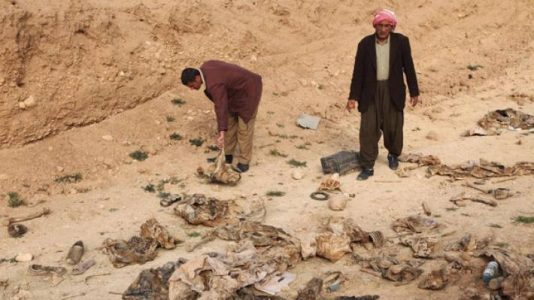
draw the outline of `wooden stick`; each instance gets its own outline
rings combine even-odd
[[[74,298],[82,296],[84,296],[87,294],[84,292],[79,294],[67,296],[61,299],[64,300]]]
[[[517,179],[517,177],[513,177],[509,178],[496,181],[493,183],[500,183],[513,180]]]
[[[215,235],[213,234],[211,234],[203,238],[198,242],[194,244],[190,244],[186,246],[186,250],[187,252],[191,252],[195,250],[197,248],[215,239]]]
[[[360,271],[364,272],[377,277],[382,278],[381,274],[379,272],[372,270],[370,270],[366,268],[361,268]]]
[[[42,211],[37,212],[29,214],[30,215],[19,217],[13,217],[8,219],[8,223],[7,226],[11,225],[9,224],[17,223],[25,221],[30,220],[44,216],[50,214],[51,210],[47,208],[43,208]]]
[[[488,190],[480,188],[468,182],[466,182],[466,183],[462,185],[468,187],[469,187],[484,193],[490,193],[491,191],[492,190]]]
[[[109,273],[104,273],[100,274],[90,275],[86,277],[85,277],[84,281],[86,285],[87,284],[89,279],[92,278],[96,277],[101,276],[111,275],[111,273],[107,272]],[[121,294],[122,296],[122,293]]]
[[[471,200],[471,201],[485,204],[490,206],[495,207],[497,206],[497,202],[494,201],[490,199],[471,198],[467,198],[467,200]]]

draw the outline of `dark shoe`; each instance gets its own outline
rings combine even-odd
[[[75,265],[79,263],[84,252],[84,245],[82,241],[78,241],[74,243],[74,244],[70,249],[66,258],[68,264]]]
[[[398,166],[399,166],[399,162],[397,156],[391,154],[387,154],[389,155],[387,156],[389,168],[393,170],[397,170]]]
[[[361,181],[366,180],[371,176],[375,175],[374,174],[374,170],[372,169],[367,168],[363,168],[359,175],[357,176],[357,180]]]
[[[248,164],[244,164],[238,163],[236,167],[235,166],[236,171],[240,172],[238,173],[243,173],[249,170],[249,166]]]
[[[225,160],[226,164],[232,164],[233,159],[233,155],[229,154],[225,155]]]

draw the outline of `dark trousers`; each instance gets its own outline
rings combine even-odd
[[[378,81],[374,103],[370,105],[367,111],[361,114],[361,120],[359,136],[360,140],[360,163],[363,168],[373,168],[375,162],[378,155],[378,143],[383,132],[384,136],[384,145],[390,154],[397,156],[401,155],[403,144],[403,122],[404,120],[403,111],[397,110],[392,102],[389,94],[388,81]]]

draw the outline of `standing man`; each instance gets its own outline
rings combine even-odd
[[[262,92],[262,80],[261,76],[236,65],[220,61],[212,60],[204,62],[199,68],[185,68],[182,72],[181,79],[182,83],[192,89],[199,90],[203,85],[206,96],[214,103],[219,134],[215,142],[220,149],[224,147],[226,163],[232,164],[237,144],[240,148],[236,170],[240,172],[246,172],[249,168],[249,164],[252,156],[254,124]]]
[[[355,107],[358,102],[358,110],[361,114],[361,122],[359,135],[360,143],[360,162],[362,169],[357,178],[359,180],[365,180],[374,175],[374,164],[378,154],[378,142],[382,132],[384,136],[384,144],[388,152],[388,160],[389,168],[395,171],[398,167],[398,156],[402,153],[403,141],[403,110],[405,106],[406,93],[403,73],[405,74],[410,95],[410,105],[415,106],[418,102],[419,92],[415,70],[412,58],[409,40],[406,36],[393,32],[398,22],[394,12],[384,9],[377,12],[374,17],[373,22],[375,33],[363,38],[358,45],[349,98],[346,108],[350,113]]]

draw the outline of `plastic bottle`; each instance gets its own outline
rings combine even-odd
[[[496,277],[497,277],[499,270],[499,264],[495,261],[490,261],[486,266],[483,272],[482,277],[483,281],[486,283],[487,283],[492,279]]]

